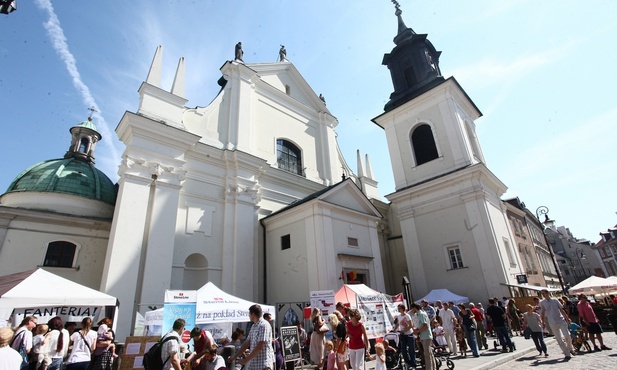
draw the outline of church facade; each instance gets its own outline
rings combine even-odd
[[[184,59],[180,59],[170,91],[161,87],[162,47],[158,48],[147,77],[139,89],[140,102],[136,112],[126,112],[115,131],[125,147],[112,202],[100,197],[88,198],[75,191],[59,192],[57,188],[10,188],[0,199],[0,266],[7,274],[41,266],[70,279],[117,297],[121,304],[117,330],[120,338],[130,334],[135,312],[146,312],[150,306],[161,306],[165,289],[197,289],[210,280],[230,294],[270,304],[308,300],[309,291],[337,289],[345,282],[357,281],[389,294],[398,294],[402,277],[408,275],[415,300],[436,288],[447,288],[478,302],[493,296],[509,295],[508,284],[514,284],[521,267],[501,197],[507,188],[487,167],[473,123],[482,114],[455,79],[441,76],[439,54],[427,38],[406,26],[397,8],[399,27],[394,50],[383,58],[391,72],[394,90],[384,112],[372,121],[384,129],[395,176],[395,192],[386,196],[388,203],[380,201],[369,158],[358,155],[354,172],[341,154],[336,139],[337,120],[292,64],[284,58],[275,63],[245,63],[240,57],[221,66],[220,93],[206,107],[186,108]],[[83,162],[93,158],[93,142],[100,139],[93,124],[73,139],[74,154]],[[51,243],[65,240],[76,246],[71,260],[60,266],[46,265]],[[106,211],[102,214],[73,212],[84,202]],[[65,208],[44,207],[40,194],[53,194],[54,202]],[[31,257],[23,258],[25,248],[37,248]],[[56,181],[55,172],[49,172],[50,183]]]

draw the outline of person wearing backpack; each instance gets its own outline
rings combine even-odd
[[[579,316],[577,305],[572,302],[567,296],[562,296],[563,306],[564,306],[564,310],[567,314],[571,320],[572,322],[576,322],[578,323],[580,319]]]
[[[163,362],[162,370],[169,370],[173,367],[174,370],[181,370],[181,364],[179,355],[180,351],[180,334],[184,331],[185,323],[184,319],[179,318],[174,321],[172,330],[165,335],[162,339],[161,358]]]
[[[12,341],[10,344],[12,348],[19,352],[23,359],[23,362],[20,368],[22,370],[28,369],[29,363],[29,355],[31,351],[32,347],[32,343],[33,337],[32,331],[37,325],[37,317],[33,316],[26,316],[16,330]]]

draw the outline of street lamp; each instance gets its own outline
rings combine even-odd
[[[553,250],[547,234],[545,230],[545,225],[549,227],[553,225],[554,221],[549,219],[548,214],[549,209],[545,206],[541,206],[536,209],[536,217],[540,223],[547,247],[549,251],[550,256],[557,274],[558,279],[563,293],[568,294],[566,289],[561,275],[560,270],[556,262]],[[540,215],[546,216],[544,222],[540,221]]]
[[[402,283],[404,300],[406,301],[406,305],[407,309],[410,309],[410,306],[413,302],[413,298],[409,279],[405,276],[403,276]]]
[[[575,253],[575,255],[578,259],[583,275],[586,278],[584,279],[588,278],[587,274],[583,265],[582,260],[586,260],[586,255],[585,255],[583,250],[581,247],[577,247],[574,253]]]

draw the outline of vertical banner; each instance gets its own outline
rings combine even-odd
[[[311,308],[320,308],[322,312],[322,317],[329,328],[329,322],[327,316],[335,310],[335,294],[334,290],[325,290],[323,291],[310,291],[310,298]],[[332,335],[331,331],[327,331],[325,335],[327,339],[331,339]]]
[[[370,339],[375,338],[382,337],[393,328],[393,321],[396,314],[396,305],[392,302],[392,298],[390,296],[383,294],[379,294],[377,295],[363,296],[357,295],[357,305],[362,315],[367,334]]]
[[[196,312],[197,294],[197,290],[166,290],[165,295],[163,315],[163,321],[162,334],[164,335],[172,329],[174,321],[179,318],[185,319],[185,330],[181,335],[181,339],[184,344],[190,344],[190,348],[193,348],[190,336],[190,332],[195,325]]]

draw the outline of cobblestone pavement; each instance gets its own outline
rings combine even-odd
[[[520,357],[493,368],[493,369],[504,370],[531,368],[535,368],[543,370],[562,369],[590,370],[617,369],[617,335],[613,332],[605,332],[603,335],[605,345],[613,349],[596,352],[581,352],[572,357],[570,361],[566,361],[561,350],[555,341],[551,339],[547,346],[548,348],[549,357],[537,356],[535,349],[531,352],[526,353]]]

